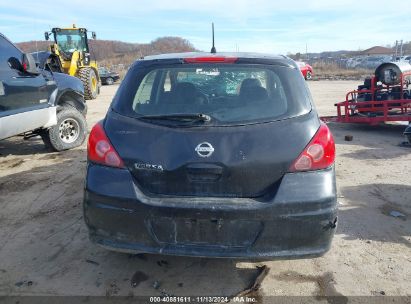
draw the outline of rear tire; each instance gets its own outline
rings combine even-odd
[[[84,68],[81,68],[78,73],[78,75],[82,82],[83,82],[85,97],[86,100],[96,99],[98,94],[98,86],[99,86],[97,77],[95,72],[92,68],[88,67]]]
[[[312,78],[312,73],[309,71],[307,71],[305,79],[307,80],[311,80]]]
[[[46,131],[42,136],[42,138],[46,146],[56,151],[61,151],[71,149],[80,146],[85,141],[87,134],[87,125],[85,117],[77,110],[69,106],[68,106],[58,108],[57,113],[57,124]]]
[[[109,77],[106,79],[106,84],[108,85],[112,85],[114,82],[113,78]]]

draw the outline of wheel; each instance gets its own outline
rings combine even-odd
[[[84,68],[81,68],[78,73],[79,77],[83,83],[84,88],[85,98],[87,100],[89,100],[97,98],[98,92],[98,80],[95,72],[92,68],[88,67]]]
[[[81,145],[85,141],[87,134],[87,125],[85,117],[77,110],[69,106],[59,107],[57,114],[57,124],[49,129],[43,133],[42,138],[45,144],[49,147],[56,151],[61,151],[74,148]]]
[[[113,78],[109,77],[106,79],[106,84],[108,85],[112,85],[114,82]]]
[[[312,73],[309,71],[307,71],[305,79],[307,80],[311,80],[312,78]]]

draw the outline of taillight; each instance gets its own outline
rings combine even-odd
[[[122,168],[124,167],[124,163],[110,142],[104,131],[103,127],[101,123],[97,123],[92,129],[89,137],[88,144],[88,159],[92,162],[108,166]]]
[[[239,59],[235,57],[211,56],[208,56],[210,57],[198,57],[188,58],[184,58],[184,62],[187,63],[234,63]]]
[[[320,127],[310,142],[305,148],[304,150],[294,162],[290,168],[289,172],[308,171],[324,169],[330,167],[334,163],[335,157],[335,145],[333,137],[329,129],[326,124],[322,123]]]

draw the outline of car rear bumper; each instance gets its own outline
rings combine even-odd
[[[101,246],[118,251],[134,253],[142,252],[189,256],[223,257],[253,259],[280,258],[299,258],[323,255],[329,248],[334,233],[337,213],[336,206],[336,189],[334,168],[314,172],[290,173],[284,176],[275,194],[271,199],[260,201],[254,199],[240,198],[155,197],[145,195],[137,186],[128,170],[110,168],[89,164],[84,197],[84,217],[90,233],[90,239]]]

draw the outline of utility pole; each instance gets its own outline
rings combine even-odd
[[[403,55],[403,40],[396,40],[395,45],[395,57],[394,59],[395,61],[400,60],[400,59]]]
[[[400,45],[400,56],[403,56],[403,40],[401,40]]]
[[[395,45],[395,54],[394,61],[396,61],[398,56],[398,40],[396,40]]]

